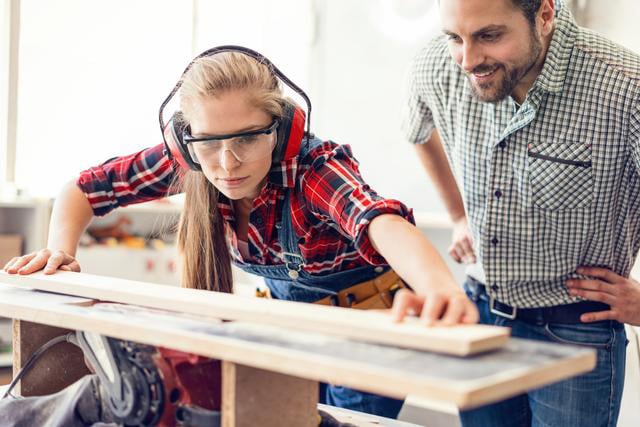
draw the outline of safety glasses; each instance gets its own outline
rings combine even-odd
[[[279,125],[279,120],[274,120],[269,126],[261,129],[218,136],[194,137],[188,133],[188,128],[183,135],[183,140],[195,161],[200,164],[218,164],[222,161],[224,154],[228,151],[232,153],[238,161],[247,162],[261,159],[271,155],[272,151],[275,146],[276,138],[276,132]]]

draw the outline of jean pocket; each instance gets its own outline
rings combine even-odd
[[[529,145],[527,153],[528,159],[528,171],[532,202],[534,206],[544,209],[555,210],[566,210],[587,207],[592,203],[593,181],[592,174],[591,145],[581,143],[561,143],[548,141]]]
[[[543,327],[546,334],[551,340],[559,343],[591,347],[595,348],[604,349],[611,347],[615,338],[615,331],[610,321],[588,324],[587,323],[573,324],[548,323]]]
[[[466,295],[471,301],[476,302],[478,301],[479,297],[479,291],[475,285],[471,284],[467,281],[465,281],[463,285],[463,289]]]

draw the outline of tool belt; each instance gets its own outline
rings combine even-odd
[[[342,290],[336,294],[316,301],[315,304],[336,306],[359,309],[386,309],[391,308],[393,301],[393,297],[398,290],[407,287],[406,285],[394,271],[391,270],[371,280],[363,282]]]

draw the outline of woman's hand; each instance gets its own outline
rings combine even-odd
[[[476,306],[466,295],[462,290],[456,287],[433,290],[422,294],[418,294],[406,289],[400,290],[395,296],[392,310],[392,314],[396,322],[400,322],[408,315],[419,316],[421,322],[428,326],[446,326],[458,324],[473,324],[479,322],[479,314]]]
[[[51,250],[46,248],[32,253],[11,259],[4,267],[4,271],[10,274],[18,274],[25,275],[33,273],[43,269],[45,274],[53,274],[56,270],[60,270],[80,272],[80,266],[77,260],[72,256],[61,250]]]
[[[463,217],[453,222],[453,230],[452,243],[448,250],[449,255],[458,263],[468,264],[472,264],[476,262],[476,257],[473,248],[473,243],[466,216]]]

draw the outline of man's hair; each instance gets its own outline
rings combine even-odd
[[[542,0],[511,0],[514,5],[515,6],[521,9],[526,18],[532,26],[535,24],[535,20],[536,14],[540,8]]]

